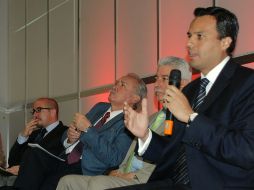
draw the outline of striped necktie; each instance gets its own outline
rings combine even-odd
[[[182,144],[180,147],[174,170],[174,174],[172,178],[175,184],[189,184],[190,181],[188,173],[188,170],[186,157],[186,153],[184,145]],[[203,78],[202,80],[201,78],[199,92],[193,105],[193,110],[196,111],[199,109],[203,102],[206,95],[206,86],[208,85],[209,81],[207,78]]]
[[[162,109],[157,115],[154,121],[151,125],[150,128],[152,131],[156,131],[156,130],[160,125],[161,127],[161,125],[165,120],[165,113]]]
[[[209,81],[207,78],[202,78],[204,79],[201,79],[200,83],[200,87],[198,95],[196,98],[196,99],[193,105],[193,110],[196,111],[197,111],[203,102],[206,95],[206,86],[208,85]]]
[[[165,119],[165,113],[162,109],[161,111],[159,111],[156,117],[150,126],[150,128],[152,131],[156,131],[156,129],[160,126],[161,126]],[[135,153],[134,149],[133,152],[131,152],[129,157],[126,163],[126,167],[124,169],[124,173],[126,173],[130,172],[132,167],[135,154]]]

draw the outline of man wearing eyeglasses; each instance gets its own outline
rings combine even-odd
[[[58,120],[58,115],[59,109],[56,100],[49,98],[39,98],[33,103],[33,107],[32,112],[33,118],[27,123],[25,127],[18,136],[16,141],[10,151],[9,158],[9,165],[10,167],[6,170],[17,176],[19,172],[27,172],[23,171],[24,165],[30,164],[30,158],[34,151],[39,151],[34,149],[29,148],[28,143],[37,143],[44,148],[53,154],[58,155],[65,150],[61,142],[62,135],[67,128],[62,122]],[[9,182],[8,185],[12,185]]]

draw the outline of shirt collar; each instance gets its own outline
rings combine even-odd
[[[204,78],[204,77],[208,79],[209,81],[209,85],[210,83],[213,84],[222,70],[230,58],[228,55],[226,58],[225,58],[217,65],[210,71],[208,73],[206,76],[205,75],[201,73],[201,79]]]
[[[59,121],[57,121],[53,123],[46,127],[47,133],[48,133],[54,129],[58,124],[59,126]]]
[[[121,110],[112,111],[111,108],[111,106],[105,113],[110,112],[110,117],[106,120],[108,121],[115,117],[116,116],[123,112],[122,108]],[[105,115],[106,114],[104,114],[104,115]]]

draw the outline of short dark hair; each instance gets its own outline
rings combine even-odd
[[[219,34],[219,39],[222,39],[226,37],[231,37],[232,41],[230,45],[227,50],[227,54],[231,56],[233,51],[234,51],[236,45],[237,37],[239,29],[239,26],[237,17],[233,13],[226,9],[219,7],[215,7],[199,8],[201,7],[194,9],[194,13],[195,17],[198,17],[207,15],[214,16],[216,20],[217,30],[217,31]]]

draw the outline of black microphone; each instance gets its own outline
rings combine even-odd
[[[180,88],[181,78],[181,71],[177,69],[173,69],[173,71],[172,69],[169,76],[169,80],[168,84],[170,85],[173,85],[179,89]],[[166,113],[166,117],[164,129],[164,134],[167,135],[172,135],[173,131],[173,115],[167,108]]]

